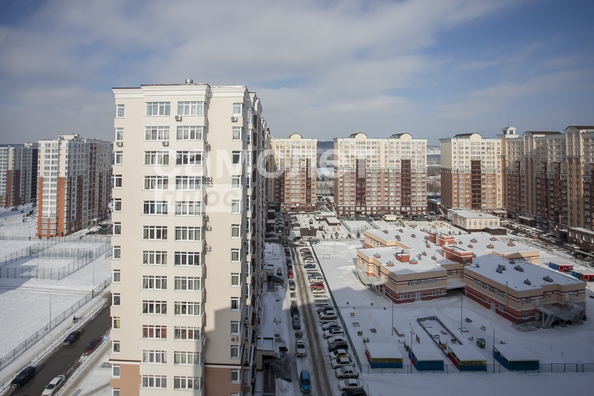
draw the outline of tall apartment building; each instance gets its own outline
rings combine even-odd
[[[24,143],[26,144],[8,145],[0,145],[0,207],[9,207],[34,202],[36,199],[37,187],[37,169],[38,147],[37,143]]]
[[[254,352],[256,343],[258,303],[257,294],[261,280],[260,267],[264,259],[265,201],[262,157],[268,133],[259,98],[243,86],[211,86],[186,80],[186,84],[165,84],[113,89],[116,108],[113,177],[114,224],[112,269],[113,273],[112,328],[111,332],[113,376],[111,382],[113,392],[123,396],[136,395],[172,395],[187,389],[194,395],[252,395],[255,376]]]
[[[281,210],[293,212],[298,211],[316,211],[317,150],[317,139],[304,139],[298,134],[293,134],[288,138],[270,138],[271,148],[274,152],[274,158],[276,178],[274,202],[279,203]]]
[[[427,140],[413,138],[409,133],[395,134],[387,138],[369,138],[363,133],[355,133],[346,138],[334,138],[335,161],[334,180],[334,199],[337,215],[382,215],[387,214],[410,215],[421,215],[427,213]]]
[[[38,221],[37,236],[42,237],[64,236],[94,224],[99,220],[105,219],[108,215],[108,207],[111,189],[110,183],[111,163],[111,142],[83,138],[76,134],[71,135],[61,135],[55,139],[49,139],[39,140],[37,183]]]
[[[457,134],[452,138],[440,139],[441,157],[441,205],[446,208],[455,208],[484,211],[489,211],[501,209],[503,204],[502,180],[501,139],[487,139],[476,133]]]

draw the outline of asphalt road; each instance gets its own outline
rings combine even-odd
[[[74,344],[67,346],[61,346],[48,358],[37,366],[37,371],[34,377],[23,386],[12,391],[9,396],[34,396],[41,395],[46,386],[55,376],[67,373],[83,353],[86,346],[92,339],[103,335],[109,330],[111,325],[109,305],[107,303],[98,314],[81,328],[82,333],[80,338]]]

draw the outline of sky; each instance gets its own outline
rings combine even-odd
[[[324,141],[362,131],[371,137],[387,137],[395,133],[409,132],[416,138],[427,138],[430,145],[439,145],[439,139],[461,133],[476,132],[492,138],[506,126],[515,126],[520,134],[531,129],[561,131],[571,125],[594,125],[594,31],[591,27],[594,2],[587,0],[402,0],[198,1],[120,0],[85,1],[69,0],[3,0],[0,21],[0,143],[21,143],[75,132],[85,137],[113,140],[114,101],[112,88],[158,83],[183,83],[186,78],[212,85],[244,85],[261,98],[265,117],[273,137],[287,137],[294,133]]]

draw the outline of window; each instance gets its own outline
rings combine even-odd
[[[113,207],[115,212],[117,212],[121,211],[122,207],[122,199],[120,198],[114,198],[113,203]]]
[[[202,227],[193,227],[179,226],[175,228],[175,241],[198,241],[202,240]]]
[[[238,383],[241,381],[240,374],[240,370],[235,369],[231,369],[230,372],[231,378],[231,382],[234,383]]]
[[[524,303],[526,304],[530,304],[531,302],[531,298],[525,298]]]
[[[175,252],[174,265],[185,266],[197,266],[201,265],[201,252]]]
[[[112,341],[112,351],[115,353],[120,353],[121,347],[120,341],[116,340]]]
[[[122,175],[116,174],[114,175],[113,176],[113,184],[114,188],[121,188],[123,184],[122,181]]]
[[[174,376],[174,389],[200,389],[200,377]]]
[[[200,353],[198,352],[174,351],[174,365],[195,365],[200,364]]]
[[[143,239],[146,240],[166,240],[167,238],[167,227],[165,226],[144,226],[143,229]]]
[[[116,107],[116,118],[123,118],[124,116],[124,105],[122,104],[117,104]]]
[[[200,190],[202,187],[202,176],[176,176],[176,190]]]
[[[242,114],[242,103],[234,103],[233,106],[233,115],[237,116],[241,116]]]
[[[200,303],[198,302],[175,302],[174,304],[175,310],[174,314],[177,315],[199,315],[201,314]]]
[[[112,325],[113,329],[120,329],[121,327],[121,322],[120,317],[113,317],[112,320]]]
[[[204,131],[204,127],[194,126],[177,126],[177,140],[203,140]]]
[[[112,364],[112,377],[119,377],[120,375],[120,365],[118,364]]]
[[[164,375],[142,375],[142,387],[145,388],[156,388],[165,389],[166,387],[166,376]]]
[[[167,252],[165,251],[143,251],[143,262],[141,262],[145,265],[166,265],[167,263]]]
[[[502,304],[498,304],[497,307],[498,310],[503,311],[504,311],[504,306]]]
[[[169,126],[150,126],[145,128],[145,141],[169,141]]]
[[[123,152],[121,151],[116,151],[114,155],[114,163],[115,165],[119,165],[123,163]]]
[[[162,301],[142,300],[142,314],[156,314],[167,315],[167,305],[166,301]]]
[[[120,389],[114,388],[113,387],[111,396],[120,396]]]
[[[201,284],[201,279],[198,277],[176,276],[174,280],[174,286],[175,290],[192,291],[199,291],[202,289]]]
[[[192,101],[179,101],[177,109],[177,115],[204,115],[204,102]]]
[[[240,309],[239,297],[231,297],[231,310],[232,310],[236,311]]]
[[[235,165],[239,165],[241,160],[241,152],[239,151],[232,151],[232,164]]]
[[[240,333],[240,322],[238,321],[231,321],[230,324],[230,332],[232,335],[236,335]]]
[[[114,269],[113,272],[113,282],[118,283],[121,281],[121,273],[119,269]]]
[[[231,276],[231,286],[240,286],[240,277],[238,273],[232,273]]]
[[[530,316],[528,312],[524,312],[523,315],[523,319],[529,319]]]
[[[176,154],[176,165],[202,165],[202,151],[178,151]]]
[[[170,102],[147,102],[146,107],[146,115],[149,116],[159,116],[170,115]]]
[[[167,327],[163,325],[142,325],[142,338],[149,339],[166,339],[167,331]]]
[[[231,225],[232,233],[232,237],[235,238],[239,238],[240,236],[240,225],[236,224],[232,224],[234,225]]]
[[[151,363],[164,364],[167,362],[166,355],[166,351],[160,350],[143,350],[142,353],[142,362],[145,363]]]
[[[167,276],[144,275],[143,278],[142,289],[149,290],[163,290],[167,289]]]
[[[115,128],[115,141],[122,141],[123,139],[123,135],[124,131],[123,128]]]
[[[202,202],[198,201],[179,201],[175,203],[175,215],[185,215],[198,216],[202,214]]]
[[[120,299],[121,297],[119,293],[113,293],[112,296],[112,305],[117,306],[119,306],[121,301]]]
[[[122,231],[121,222],[114,222],[113,225],[113,235],[121,235],[121,229]]]
[[[242,132],[242,128],[240,127],[233,127],[232,130],[232,140],[237,141],[241,140]]]
[[[237,189],[241,188],[241,176],[239,175],[233,175],[232,178],[232,187],[233,189]]]
[[[231,249],[231,261],[234,262],[239,262],[240,260],[240,249]]]
[[[237,345],[231,345],[230,348],[230,358],[233,359],[239,359],[239,346]]]
[[[200,340],[200,328],[195,327],[178,326],[174,328],[174,338],[177,340]]]
[[[168,189],[168,178],[165,176],[145,176],[144,179],[144,189],[149,190],[164,190]]]
[[[166,151],[144,151],[144,165],[169,165],[169,153]]]
[[[237,214],[241,213],[241,200],[232,200],[231,203],[231,213],[233,214]]]
[[[143,214],[162,215],[166,215],[168,212],[168,202],[166,201],[144,201],[143,206]]]
[[[114,259],[118,259],[121,258],[121,246],[113,246],[113,257]]]

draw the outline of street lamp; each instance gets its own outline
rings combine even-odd
[[[493,330],[493,344],[492,348],[493,362],[493,371],[494,373],[495,357],[495,353],[494,355],[495,347],[495,329],[492,323],[488,323],[492,326]]]
[[[409,325],[411,329],[410,333],[411,335],[410,348],[409,346],[410,350],[410,354],[412,355],[412,349],[413,339],[413,335],[415,334],[411,324],[409,321]]]
[[[392,321],[391,319],[392,327],[391,333],[393,337],[394,331],[394,304],[393,297],[392,293],[390,293],[390,297],[392,304]]]

